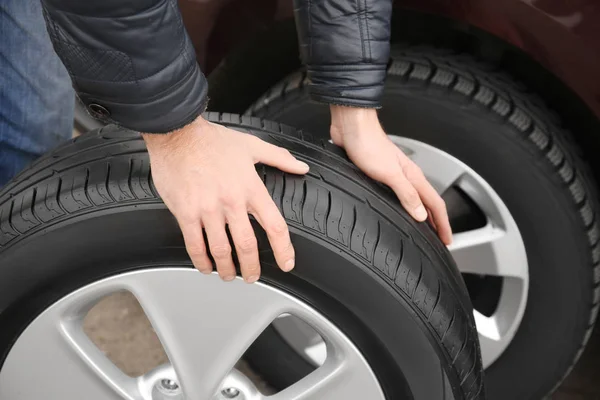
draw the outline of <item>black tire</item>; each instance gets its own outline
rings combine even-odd
[[[305,177],[290,175],[262,166],[257,166],[273,198],[288,221],[296,251],[296,269],[288,275],[276,269],[264,232],[256,225],[263,270],[262,280],[306,301],[329,318],[349,336],[370,363],[389,400],[445,398],[446,379],[450,384],[455,399],[484,399],[483,382],[479,345],[466,290],[449,254],[428,225],[415,223],[402,209],[391,194],[364,177],[338,152],[330,152],[310,141],[296,130],[254,118],[210,114],[209,118],[287,148],[311,166],[311,172]],[[100,278],[139,268],[185,265],[191,268],[177,224],[157,195],[150,178],[148,155],[140,136],[109,126],[81,136],[33,164],[0,192],[0,367],[15,340],[28,322],[59,298],[84,285]]]
[[[486,370],[486,388],[490,399],[535,400],[550,395],[571,370],[584,349],[597,316],[599,295],[598,289],[600,252],[596,185],[569,133],[561,127],[556,117],[533,95],[505,75],[466,56],[428,48],[395,47],[388,75],[380,118],[386,131],[422,141],[447,152],[465,163],[485,179],[505,202],[517,223],[525,244],[529,266],[530,287],[526,311],[518,331],[511,344],[501,357]],[[329,116],[328,107],[310,102],[302,74],[295,74],[269,91],[250,109],[249,113],[305,129],[323,138],[328,138]],[[289,354],[286,360],[267,359],[252,361],[265,378],[275,384],[282,378],[277,369],[281,363],[293,364],[302,370],[305,359],[278,349],[274,354]],[[273,343],[283,343],[272,336]]]

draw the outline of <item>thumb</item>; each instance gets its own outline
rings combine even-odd
[[[254,149],[254,156],[255,162],[259,162],[279,169],[285,172],[296,174],[306,174],[309,170],[309,165],[295,158],[288,150],[268,143],[261,140]]]

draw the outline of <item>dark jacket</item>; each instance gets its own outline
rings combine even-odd
[[[207,82],[196,62],[194,49],[184,27],[176,0],[42,0],[49,33],[55,49],[72,77],[74,87],[81,100],[96,117],[140,132],[165,133],[182,127],[194,120],[205,109],[207,101]],[[307,66],[311,95],[315,100],[328,103],[366,107],[379,107],[389,54],[391,0],[294,0],[294,5],[302,59]]]

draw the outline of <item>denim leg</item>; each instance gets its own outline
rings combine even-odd
[[[73,127],[74,95],[68,73],[54,51],[46,30],[40,0],[0,0],[0,187],[33,160],[72,136]]]

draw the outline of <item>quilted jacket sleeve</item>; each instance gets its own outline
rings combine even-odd
[[[302,60],[307,66],[310,94],[314,100],[326,103],[375,108],[379,108],[389,59],[392,4],[392,0],[294,0],[294,9]]]
[[[207,82],[196,61],[194,49],[185,29],[175,0],[42,0],[47,27],[55,49],[71,76],[75,90],[92,115],[107,122],[113,122],[133,130],[152,133],[165,133],[182,127],[192,121],[205,110],[207,98]]]

